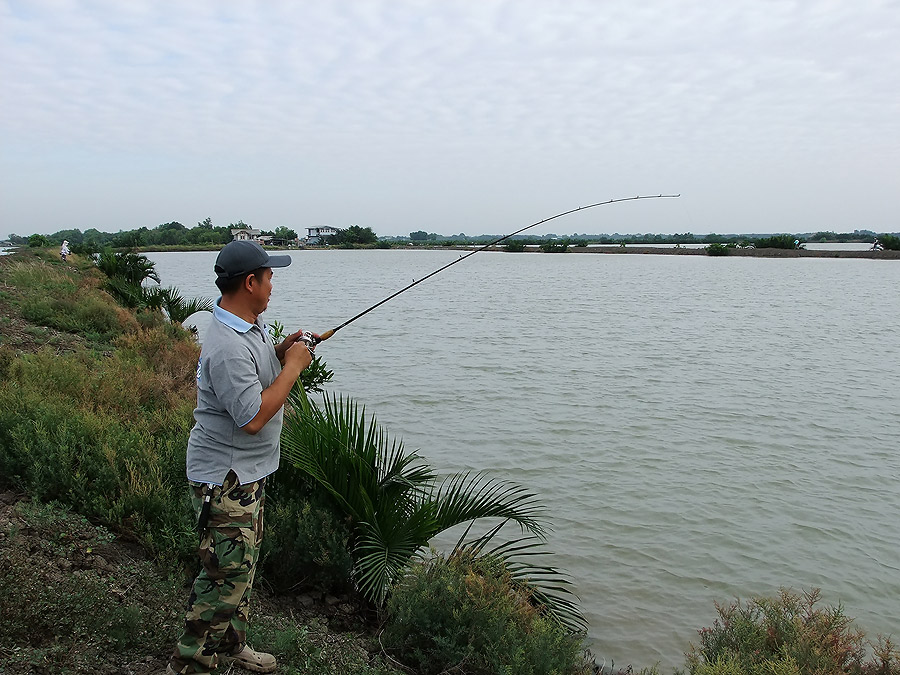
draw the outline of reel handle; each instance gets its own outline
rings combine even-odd
[[[334,334],[335,330],[329,330],[318,336],[309,331],[303,331],[303,334],[297,339],[305,344],[312,355],[315,356],[314,349],[317,344],[329,338]]]

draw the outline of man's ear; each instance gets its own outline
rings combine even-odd
[[[253,292],[253,284],[258,281],[254,274],[248,274],[244,279],[242,284],[242,288],[248,292]]]

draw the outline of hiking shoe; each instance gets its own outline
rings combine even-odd
[[[274,656],[270,654],[253,650],[249,645],[245,645],[241,651],[235,654],[229,655],[220,655],[223,665],[229,665],[233,664],[251,671],[261,673],[270,673],[275,671],[277,666],[276,660]]]

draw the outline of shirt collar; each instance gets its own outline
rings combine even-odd
[[[246,333],[255,325],[248,322],[228,311],[220,307],[221,297],[216,300],[213,313],[214,318],[230,328],[240,333]]]

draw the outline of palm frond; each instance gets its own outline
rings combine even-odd
[[[298,387],[291,395],[291,410],[286,414],[282,437],[282,450],[286,459],[307,473],[328,490],[357,522],[373,521],[377,511],[393,510],[408,511],[408,503],[414,503],[433,478],[432,471],[418,464],[422,460],[417,453],[405,454],[401,441],[391,441],[374,419],[366,420],[365,411],[348,398],[340,397],[326,398],[322,409],[309,399]]]
[[[160,309],[162,302],[162,295],[159,288],[155,286],[146,287],[120,276],[107,278],[105,287],[123,306],[134,309],[141,308]]]
[[[434,472],[416,452],[407,452],[400,440],[393,439],[350,398],[327,396],[321,406],[312,401],[301,387],[295,387],[290,396],[282,434],[282,451],[285,459],[319,483],[352,520],[354,579],[363,596],[380,606],[413,558],[421,554],[434,536],[455,525],[470,523],[454,552],[489,555],[503,561],[512,580],[528,589],[529,597],[551,617],[571,630],[583,629],[584,621],[574,603],[568,579],[553,567],[532,563],[530,556],[543,554],[538,547],[545,533],[541,520],[544,511],[535,494],[514,483],[471,472],[455,474],[437,485]],[[512,521],[530,535],[484,551],[502,527]],[[486,518],[502,521],[480,536],[464,543],[475,521]]]
[[[377,520],[360,524],[361,535],[354,550],[356,582],[363,595],[379,606],[383,604],[390,590],[399,579],[414,557],[422,553],[428,540],[435,530],[432,507],[426,504],[399,518],[393,517],[388,513],[380,513]]]
[[[483,474],[474,474],[467,472],[453,475],[447,478],[438,489],[432,498],[438,505],[436,517],[439,525],[443,530],[468,521],[483,518],[499,518],[517,522],[523,530],[527,530],[538,536],[544,536],[544,529],[540,519],[545,509],[538,501],[536,495],[516,483],[490,478]]]
[[[202,297],[187,299],[183,298],[177,288],[173,287],[169,287],[160,291],[162,302],[161,304],[171,322],[181,324],[194,313],[201,311],[212,311],[214,307],[214,303],[210,298]]]
[[[140,286],[143,306],[151,309],[158,310],[162,308],[164,301],[164,295],[162,290],[157,286]]]

